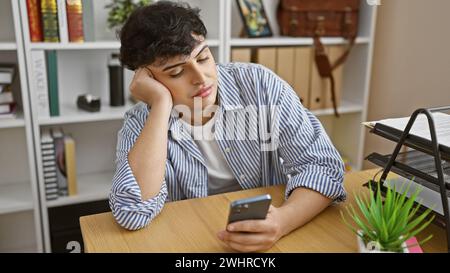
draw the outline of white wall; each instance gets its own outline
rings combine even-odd
[[[448,13],[450,9],[450,0],[382,0],[378,10],[373,67],[368,114],[368,120],[376,120],[389,117],[409,116],[416,108],[446,105],[450,105],[450,53],[449,49],[450,41],[450,17]],[[375,151],[383,153],[391,153],[393,149],[393,143],[368,133],[365,142],[365,156]],[[371,163],[366,162],[365,167],[374,167]]]

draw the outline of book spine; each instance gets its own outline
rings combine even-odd
[[[27,0],[26,5],[27,3],[27,7],[28,19],[30,36],[31,42],[39,42],[43,41],[42,25],[41,21],[40,6],[40,0]]]
[[[78,192],[77,187],[76,164],[75,143],[74,139],[70,136],[65,136],[64,138],[65,152],[65,158],[66,174],[68,190],[68,195],[70,196],[77,195]]]
[[[238,62],[247,63],[251,62],[251,49],[249,48],[235,48],[231,50],[231,61],[234,62]]]
[[[94,13],[93,0],[82,0],[83,29],[84,39],[86,41],[95,41],[95,34],[94,17]]]
[[[57,171],[56,170],[57,175],[58,191],[59,196],[68,196],[68,189],[66,173],[65,152],[64,135],[61,129],[56,128],[52,130],[52,136],[54,140],[55,146],[56,167]]]
[[[295,91],[299,97],[302,104],[307,108],[309,108],[309,104],[310,100],[309,96],[310,92],[310,82],[312,55],[312,51],[311,47],[296,47],[295,49],[294,76],[294,80],[293,87]]]
[[[48,92],[48,88],[46,64],[45,55],[44,51],[40,50],[32,51],[31,52],[32,66],[32,70],[34,90],[35,99],[37,107],[37,112],[39,117],[49,117],[50,113],[49,105]]]
[[[57,0],[41,0],[42,25],[44,42],[60,42],[59,36],[58,15],[57,4]]]
[[[58,10],[57,9],[58,22],[59,32],[60,42],[65,43],[69,42],[68,30],[68,26],[66,10],[66,4],[65,0],[57,0],[57,4]]]
[[[58,77],[57,72],[58,74],[57,63],[57,55],[56,51],[52,50],[47,52],[47,67],[48,75],[47,73],[48,79],[48,91],[50,110],[50,116],[59,116],[60,113],[59,108],[58,84]]]
[[[57,173],[56,162],[54,141],[50,134],[48,130],[43,130],[41,137],[41,152],[43,168],[43,174],[45,190],[46,200],[54,200],[58,198],[58,192]]]
[[[68,25],[69,39],[70,42],[84,42],[83,23],[83,17],[82,0],[66,0],[67,16]]]

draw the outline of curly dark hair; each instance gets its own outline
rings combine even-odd
[[[121,43],[120,54],[120,60],[125,67],[129,69],[134,70],[140,67],[154,63],[157,59],[159,65],[163,65],[169,58],[179,55],[189,55],[192,51],[200,42],[191,35],[194,34],[206,37],[207,31],[199,15],[200,9],[196,8],[192,8],[186,3],[178,3],[167,1],[159,1],[150,5],[138,8],[130,15],[120,32],[120,39]]]

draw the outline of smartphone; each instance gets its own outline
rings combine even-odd
[[[230,205],[228,220],[228,224],[234,222],[244,220],[265,219],[269,209],[271,202],[271,197],[268,193],[264,195],[261,195],[249,198],[242,199],[233,201]]]

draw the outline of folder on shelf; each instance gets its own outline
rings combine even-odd
[[[331,86],[329,80],[321,77],[318,71],[317,67],[316,62],[312,62],[311,69],[311,76],[310,99],[310,109],[315,110],[327,108],[333,108],[331,92]],[[342,95],[343,71],[343,66],[341,65],[333,70],[333,75],[335,82],[335,88],[336,104],[339,108]],[[340,56],[345,49],[341,46],[326,46],[325,51],[328,55],[332,63]]]
[[[294,60],[295,48],[293,47],[281,47],[277,48],[277,60],[276,73],[292,87],[293,85],[294,87],[294,66],[295,68]]]
[[[310,79],[311,73],[312,51],[312,47],[296,47],[294,54],[295,61],[294,68],[294,73],[293,88],[299,97],[301,102],[305,107],[309,108],[309,99]]]
[[[274,72],[276,72],[277,53],[277,49],[274,47],[269,47],[265,48],[260,48],[256,49],[256,57],[255,62],[264,66],[268,68]]]
[[[234,62],[238,62],[247,63],[251,62],[251,49],[249,48],[233,48],[231,51],[231,61]]]
[[[332,71],[335,82],[335,88],[336,104],[338,108],[340,105],[342,95],[343,77],[344,67],[345,66],[341,65],[337,67]],[[333,64],[341,56],[343,55],[346,50],[345,46],[336,45],[334,46],[328,46],[328,51],[330,60]],[[331,93],[331,86],[329,81],[327,81],[327,91],[324,97],[324,108],[333,108],[332,98]]]

